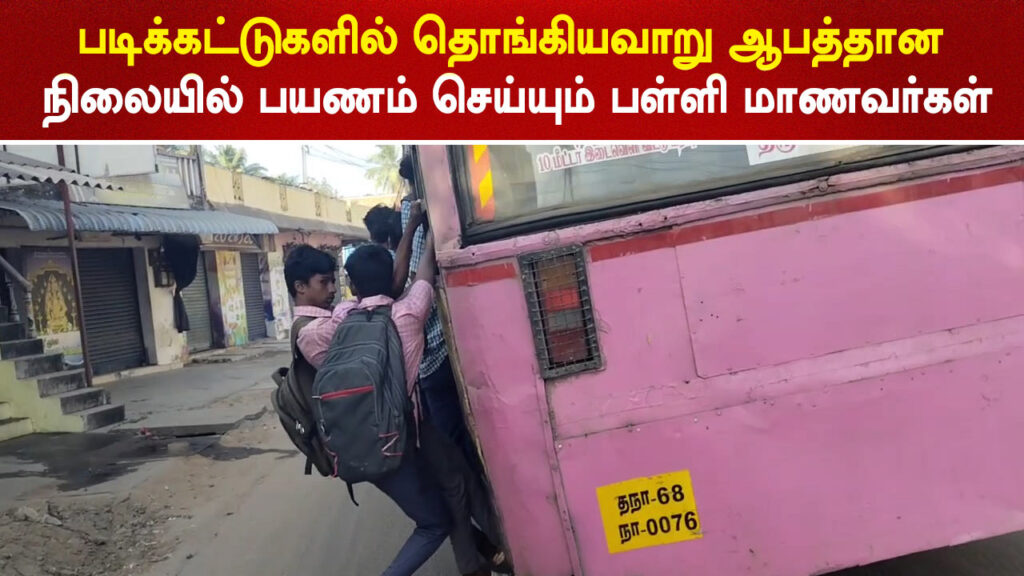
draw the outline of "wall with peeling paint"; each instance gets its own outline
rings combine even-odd
[[[62,352],[73,358],[81,358],[81,338],[77,326],[73,283],[66,240],[56,239],[49,233],[4,229],[0,247],[20,248],[21,268],[33,286],[32,315],[37,318],[37,329],[47,352]],[[187,347],[184,334],[178,333],[173,320],[173,288],[156,288],[152,269],[144,256],[145,251],[159,246],[159,237],[149,236],[139,239],[102,233],[83,233],[78,245],[80,249],[93,248],[132,248],[140,260],[136,262],[139,303],[148,363],[156,365],[172,365],[183,361],[187,356]],[[57,305],[57,292],[62,296]]]
[[[170,365],[184,362],[188,357],[187,333],[178,332],[174,319],[173,287],[156,287],[152,266],[145,265],[145,276],[148,287],[148,293],[145,298],[140,298],[140,306],[145,317],[147,307],[152,311],[152,350],[149,354],[150,362],[160,365]],[[137,269],[141,269],[143,264],[137,261]],[[149,328],[144,323],[144,332],[148,332]]]

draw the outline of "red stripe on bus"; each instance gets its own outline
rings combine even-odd
[[[1024,167],[1014,166],[1008,168],[878,191],[874,193],[840,197],[727,219],[635,236],[621,240],[592,245],[589,250],[593,262],[706,240],[789,225],[860,211],[964,192],[969,190],[1024,181]]]
[[[373,386],[366,386],[362,387],[332,392],[320,396],[320,400],[329,400],[337,398],[351,396],[366,393],[373,391]]]
[[[454,287],[471,286],[501,280],[515,278],[517,275],[515,264],[508,262],[493,265],[467,268],[461,268],[452,270],[446,273],[445,278],[445,284],[449,287]]]

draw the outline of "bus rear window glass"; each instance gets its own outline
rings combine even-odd
[[[474,145],[462,147],[464,173],[462,199],[467,207],[468,229],[477,224],[524,218],[542,220],[554,210],[580,212],[653,199],[688,194],[824,169],[835,169],[852,163],[894,155],[915,149],[905,146],[790,145]]]

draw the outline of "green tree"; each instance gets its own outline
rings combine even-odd
[[[400,198],[404,187],[404,180],[399,173],[400,147],[391,145],[377,145],[377,151],[367,159],[371,166],[366,171],[366,177],[373,182],[376,188],[386,194],[394,195],[396,199]]]
[[[158,145],[157,147],[159,152],[169,155],[183,157],[193,156],[195,154],[193,145]]]
[[[253,176],[261,177],[265,177],[267,172],[265,167],[257,163],[248,163],[247,154],[244,148],[239,148],[229,145],[219,145],[212,151],[204,150],[204,160],[208,163],[221,167],[233,172],[237,172]]]
[[[312,178],[303,183],[303,187],[329,197],[333,197],[336,195],[333,187],[329,183],[326,178],[322,178],[319,180],[312,179]]]
[[[290,186],[297,186],[301,183],[299,177],[291,174],[282,173],[270,179],[280,184]]]

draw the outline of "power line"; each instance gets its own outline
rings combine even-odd
[[[325,145],[326,148],[335,154],[343,158],[348,159],[357,163],[365,165],[368,165],[368,161],[362,157],[358,157],[348,152],[338,149],[331,145]]]
[[[307,146],[307,154],[311,156],[339,164],[351,166],[362,169],[367,169],[371,167],[370,163],[365,159],[353,155],[337,149],[331,146]]]

